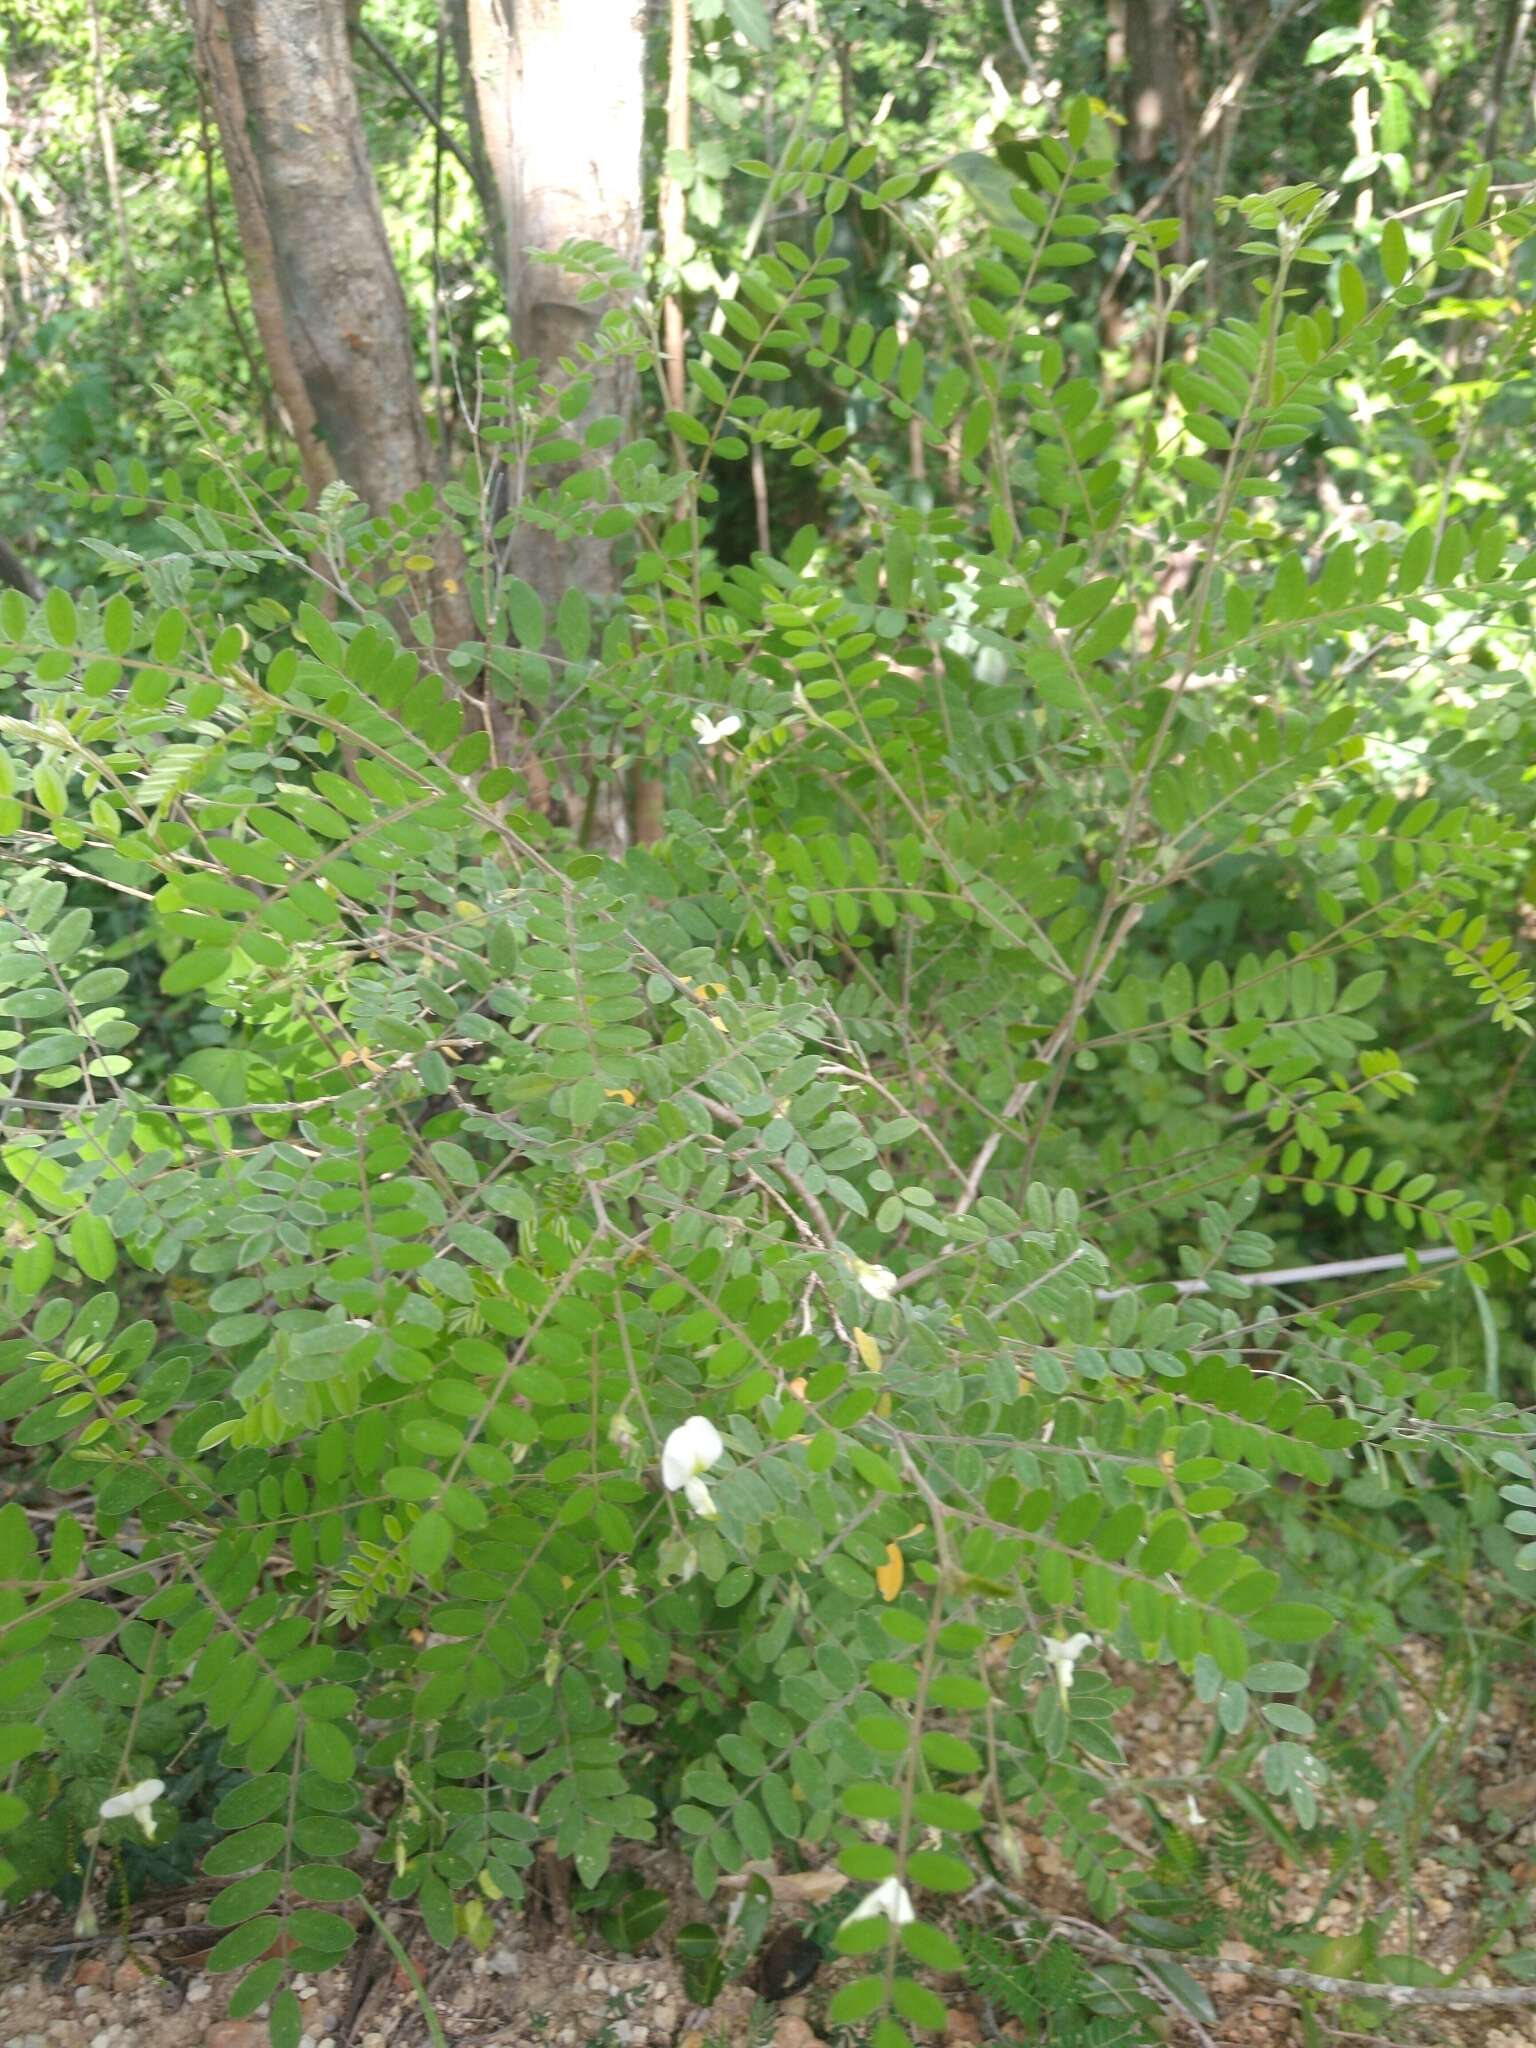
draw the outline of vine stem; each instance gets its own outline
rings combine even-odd
[[[364,1909],[395,1961],[409,1980],[422,2013],[433,2048],[448,2048],[448,2044],[425,1987],[407,1952],[383,1917],[365,1895],[362,1900]]]

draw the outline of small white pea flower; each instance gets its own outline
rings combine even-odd
[[[1053,1669],[1056,1683],[1064,1705],[1072,1686],[1075,1665],[1085,1651],[1091,1647],[1093,1639],[1089,1634],[1078,1633],[1066,1639],[1047,1637],[1042,1640],[1042,1649],[1047,1662]]]
[[[885,1266],[869,1264],[855,1257],[853,1264],[856,1279],[859,1285],[869,1296],[878,1301],[890,1301],[895,1297],[899,1284],[898,1276]]]
[[[157,1779],[149,1779],[138,1783],[123,1792],[105,1799],[100,1806],[100,1817],[105,1820],[131,1816],[136,1820],[149,1841],[155,1839],[156,1825],[152,1809],[155,1802],[165,1794],[165,1784]]]
[[[840,1923],[842,1928],[862,1920],[883,1917],[896,1927],[912,1923],[917,1917],[910,1895],[897,1877],[891,1875],[869,1893]]]
[[[704,1416],[692,1416],[669,1434],[663,1447],[661,1469],[663,1484],[670,1492],[683,1491],[694,1510],[703,1519],[714,1519],[717,1510],[701,1475],[719,1461],[724,1451],[723,1440],[714,1425]]]
[[[728,713],[717,721],[711,719],[707,713],[699,712],[694,715],[691,722],[695,734],[700,744],[706,748],[714,746],[742,729],[743,721],[739,715]]]
[[[1192,1792],[1186,1795],[1186,1804],[1188,1824],[1193,1828],[1203,1827],[1208,1824],[1208,1819],[1199,1808],[1194,1794]]]

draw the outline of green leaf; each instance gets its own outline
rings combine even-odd
[[[48,631],[58,646],[72,648],[77,644],[79,631],[77,611],[73,600],[65,589],[53,588],[47,592],[43,606],[43,617]]]
[[[957,1893],[968,1889],[975,1881],[974,1873],[966,1863],[943,1852],[919,1849],[908,1858],[907,1874],[911,1882],[931,1890],[947,1893]]]
[[[351,1743],[342,1730],[332,1722],[311,1719],[304,1723],[304,1750],[307,1761],[323,1778],[335,1782],[346,1782],[352,1777],[356,1763]]]
[[[542,601],[529,584],[513,576],[503,586],[503,604],[518,644],[532,653],[543,648],[546,632],[545,612]]]
[[[724,0],[726,12],[734,28],[754,48],[766,52],[772,48],[772,30],[763,0]]]
[[[260,1871],[241,1878],[220,1892],[209,1902],[206,1918],[210,1926],[224,1928],[235,1926],[265,1911],[278,1896],[283,1887],[282,1871]]]
[[[943,1971],[960,1971],[966,1967],[964,1955],[954,1941],[939,1928],[925,1921],[916,1921],[903,1926],[900,1931],[901,1944],[915,1960],[927,1967]]]
[[[220,1974],[246,1967],[260,1958],[275,1942],[282,1930],[283,1924],[276,1916],[267,1915],[250,1921],[226,1934],[203,1960],[200,1966],[211,1974]]]
[[[268,2025],[270,2048],[297,2048],[303,2036],[303,2013],[297,1994],[290,1987],[283,1987],[272,1999]]]
[[[70,1254],[88,1278],[98,1282],[106,1282],[116,1270],[117,1252],[112,1233],[106,1222],[89,1211],[83,1210],[75,1216],[70,1229]]]
[[[34,1724],[13,1723],[0,1725],[0,1765],[17,1762],[47,1746],[47,1736],[42,1728]]]
[[[269,1861],[283,1849],[287,1833],[282,1825],[274,1821],[252,1826],[213,1845],[204,1857],[204,1871],[209,1876],[222,1877],[257,1868]]]
[[[947,2010],[943,2001],[930,1988],[898,1975],[892,1982],[891,1997],[895,2009],[904,2019],[927,2030],[942,2030],[946,2024]]]
[[[285,1804],[289,1794],[289,1781],[285,1776],[274,1775],[248,1779],[233,1788],[220,1799],[213,1816],[215,1826],[224,1831],[242,1828],[267,1818]]]
[[[423,1577],[430,1577],[440,1570],[452,1551],[454,1536],[453,1523],[439,1510],[431,1509],[421,1516],[412,1529],[408,1541],[408,1553],[413,1569]]]
[[[1304,1603],[1284,1602],[1271,1607],[1255,1619],[1255,1624],[1268,1639],[1279,1642],[1300,1643],[1315,1641],[1328,1634],[1338,1625],[1336,1618],[1320,1607]]]
[[[827,2009],[827,2023],[831,2026],[854,2025],[868,2018],[883,2006],[885,1995],[884,1978],[879,1975],[870,1975],[846,1985],[835,1994]]]
[[[160,984],[162,991],[169,995],[185,994],[204,988],[227,974],[232,963],[232,952],[226,946],[195,948],[171,963],[162,974]]]
[[[1388,280],[1394,287],[1401,284],[1408,274],[1411,261],[1405,232],[1399,220],[1389,218],[1383,225],[1380,246],[1383,268]]]
[[[294,1910],[289,1916],[288,1924],[291,1934],[304,1945],[323,1950],[330,1956],[342,1955],[352,1944],[357,1930],[341,1915],[315,1907],[302,1907]]]

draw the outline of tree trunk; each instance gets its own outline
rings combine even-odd
[[[1505,102],[1509,84],[1521,60],[1532,18],[1532,0],[1507,0],[1488,96],[1483,148],[1483,154],[1490,162],[1497,154]]]
[[[582,282],[555,266],[532,261],[534,252],[552,253],[571,240],[596,240],[636,267],[641,256],[644,20],[643,0],[464,0],[471,68],[481,130],[500,198],[512,340],[521,355],[536,357],[548,375],[593,335],[606,307],[581,299]],[[553,609],[564,589],[574,584],[599,597],[616,589],[609,543],[598,540],[569,541],[525,526],[514,538],[512,566]],[[595,376],[589,412],[633,418],[637,393],[632,368],[622,363],[605,365]]]
[[[336,476],[336,466],[320,434],[317,418],[289,337],[278,283],[276,257],[246,122],[245,106],[223,10],[215,0],[190,0],[197,59],[214,112],[233,199],[248,286],[268,373],[297,449],[311,503]]]
[[[275,377],[285,342],[313,421],[312,442],[374,514],[382,515],[439,478],[417,383],[408,312],[391,252],[365,143],[351,65],[347,12],[342,0],[193,0],[204,10],[214,76],[222,64],[238,96],[227,103],[235,140],[229,160],[250,170],[240,224],[253,279],[271,278]],[[458,531],[446,517],[420,547],[431,556],[425,603],[439,656],[480,636],[467,595],[469,570]],[[527,798],[538,809],[548,808],[548,781],[513,712],[487,689],[477,714],[492,738],[494,760],[520,769]]]
[[[246,115],[251,155],[288,337],[323,442],[341,476],[378,515],[436,479],[437,468],[418,389],[407,308],[390,249],[365,144],[351,66],[345,11],[339,0],[225,0],[231,57]],[[430,610],[439,644],[454,645],[476,636],[466,593],[467,570],[457,533],[446,524],[433,536]]]
[[[1189,126],[1178,32],[1181,0],[1127,0],[1125,11],[1125,50],[1128,72],[1126,112],[1128,119],[1128,155],[1138,165],[1151,166],[1163,159],[1176,162],[1184,152]]]
[[[450,30],[468,134],[473,178],[494,256],[495,268],[505,297],[506,232],[502,200],[510,142],[505,101],[495,88],[503,59],[500,35],[487,44],[490,10],[458,0],[448,8]],[[479,64],[489,67],[485,85],[479,84]]]
[[[1186,224],[1180,252],[1183,256],[1190,210],[1186,153],[1190,135],[1189,109],[1179,32],[1181,0],[1125,0],[1125,54],[1128,67],[1127,96],[1127,148],[1130,161],[1153,171],[1162,162],[1182,167],[1174,177],[1171,190],[1173,209]]]
[[[35,599],[41,595],[41,586],[25,563],[5,539],[0,536],[0,584],[14,588],[29,598]]]
[[[569,240],[592,240],[612,248],[633,268],[641,259],[644,44],[644,0],[460,0],[478,128],[497,188],[505,252],[504,271],[513,344],[521,356],[536,358],[548,379],[559,380],[559,365],[592,339],[607,305],[582,299],[583,282],[556,266],[532,261],[535,252],[555,253]],[[619,587],[608,540],[566,537],[530,523],[518,523],[506,548],[506,567],[537,590],[551,617],[565,589],[580,588],[600,602]],[[629,362],[581,366],[592,378],[592,395],[582,418],[613,414],[630,426],[637,403],[636,377]],[[658,807],[644,772],[636,770],[629,807],[643,837],[658,836]],[[622,831],[602,806],[589,800],[585,808],[602,840],[617,844]],[[538,473],[541,489],[557,482],[561,471],[548,467]]]

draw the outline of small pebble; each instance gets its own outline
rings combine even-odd
[[[251,2021],[235,2021],[225,2020],[211,2025],[204,2036],[204,2048],[266,2048],[266,2029]]]

